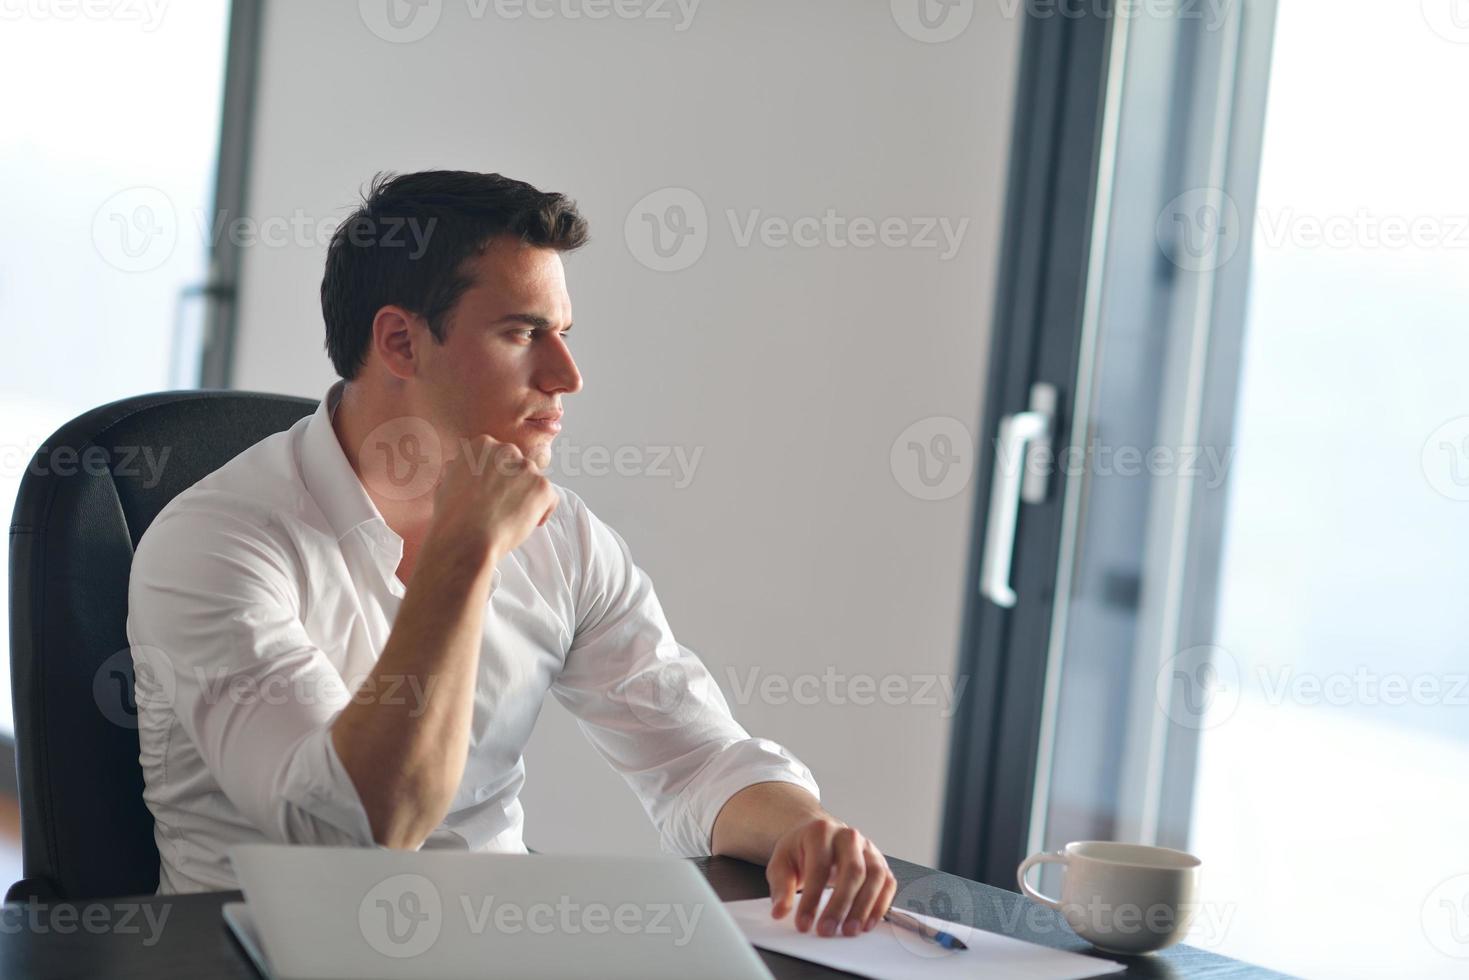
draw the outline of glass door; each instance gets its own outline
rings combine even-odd
[[[1093,838],[1156,842],[1198,852],[1206,864],[1206,900],[1190,942],[1293,974],[1336,977],[1465,976],[1469,957],[1469,654],[1463,641],[1469,519],[1469,135],[1461,108],[1469,83],[1469,20],[1454,2],[1387,4],[1370,0],[1243,1],[1171,16],[1116,17],[1087,286],[1095,301],[1077,326],[1078,363],[1064,439],[1050,460],[1022,460],[1057,476],[1059,548],[1048,634],[1021,654],[1045,660],[1027,845],[1035,851]]]

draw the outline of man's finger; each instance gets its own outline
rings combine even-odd
[[[803,889],[797,910],[796,923],[798,931],[804,932],[811,927],[832,865],[828,846],[818,846],[802,856],[806,864],[801,869],[802,879],[811,885]]]
[[[822,914],[818,930],[821,935],[834,936],[851,907],[853,900],[865,879],[866,871],[862,840],[859,834],[851,828],[842,828],[833,838],[830,850],[835,855],[838,872],[833,893]]]
[[[843,923],[843,934],[850,936],[866,928],[866,922],[870,917],[875,903],[888,880],[887,870],[882,859],[873,848],[869,848],[866,855],[867,874],[852,902],[850,910]]]
[[[772,916],[779,919],[789,912],[795,901],[796,891],[799,883],[797,873],[787,858],[781,857],[773,860],[767,867],[767,877],[770,887],[772,899]]]
[[[866,929],[874,928],[883,915],[890,909],[897,890],[896,879],[889,875],[876,903],[867,920]]]

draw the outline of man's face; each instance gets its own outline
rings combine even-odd
[[[466,264],[475,278],[447,319],[444,344],[434,344],[424,329],[419,377],[421,395],[452,439],[486,434],[501,442],[512,443],[543,468],[548,465],[559,424],[541,419],[560,417],[563,396],[581,389],[581,377],[567,344],[572,312],[560,253],[552,249],[529,246],[510,236],[501,236]]]

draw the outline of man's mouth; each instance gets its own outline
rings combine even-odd
[[[561,429],[561,422],[562,412],[559,411],[526,418],[526,423],[552,434],[558,433]]]

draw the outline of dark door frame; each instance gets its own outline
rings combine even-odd
[[[1027,850],[1046,673],[1045,656],[1024,653],[1048,649],[1066,477],[1059,470],[1051,479],[1045,502],[1023,506],[1015,540],[1012,579],[1019,598],[1013,609],[1002,609],[979,595],[980,569],[995,456],[993,438],[1002,417],[1027,409],[1032,384],[1045,381],[1057,389],[1055,445],[1065,445],[1077,370],[1103,132],[1113,18],[1110,0],[1060,15],[1055,6],[1027,3],[1018,85],[1000,274],[978,468],[959,673],[973,678],[953,726],[940,861],[943,870],[1002,887],[1015,888],[1015,870]]]

